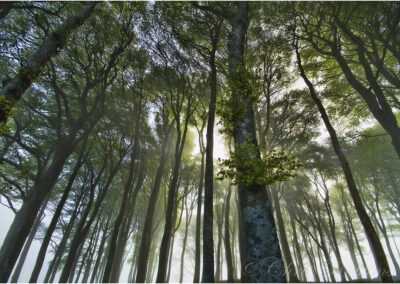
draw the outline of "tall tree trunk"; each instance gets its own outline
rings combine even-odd
[[[204,283],[209,283],[214,282],[214,258],[213,235],[213,187],[214,173],[213,162],[214,134],[215,115],[217,91],[217,71],[215,62],[215,58],[219,36],[218,30],[212,41],[212,49],[210,55],[209,65],[211,70],[210,75],[210,98],[208,111],[208,115],[206,137],[206,152],[205,165],[204,188],[204,206],[203,229],[203,268],[201,280]]]
[[[150,252],[152,236],[151,236],[153,224],[153,218],[155,210],[155,207],[159,192],[161,183],[161,179],[163,174],[165,165],[167,160],[167,145],[168,141],[169,133],[164,136],[161,148],[161,155],[159,164],[154,181],[153,188],[150,195],[145,221],[142,234],[140,247],[138,256],[137,261],[137,268],[136,283],[145,283],[148,265],[149,252]]]
[[[0,96],[3,96],[12,107],[17,103],[24,92],[40,74],[46,65],[58,52],[65,44],[69,35],[72,32],[79,27],[89,18],[95,7],[99,3],[95,2],[91,3],[85,4],[85,8],[77,14],[69,18],[54,31],[48,34],[43,41],[39,48],[33,56],[33,59],[27,60],[27,63],[19,70],[18,74],[14,77],[4,86],[0,92]],[[9,115],[3,106],[3,101],[0,106],[0,122],[6,124]],[[5,279],[4,275],[1,279]],[[4,263],[2,260],[0,263]]]
[[[175,222],[168,216],[173,216],[174,209],[177,205],[175,201],[178,188],[178,182],[181,165],[181,161],[184,147],[186,141],[186,137],[188,128],[189,119],[191,115],[191,102],[189,97],[184,123],[184,127],[182,135],[181,133],[181,129],[179,113],[175,115],[177,134],[176,142],[175,147],[174,164],[172,172],[171,180],[169,186],[167,206],[166,213],[166,218],[165,222],[163,235],[161,243],[159,258],[158,269],[156,280],[157,283],[161,283],[166,281],[167,272],[168,254],[172,236],[175,226]]]
[[[320,279],[317,268],[316,269],[315,259],[314,255],[312,251],[311,243],[305,236],[303,228],[301,226],[300,231],[301,235],[303,240],[305,249],[311,265],[311,267],[315,282],[321,282]],[[310,248],[309,246],[310,244]]]
[[[198,192],[197,204],[196,225],[195,249],[195,261],[194,276],[193,283],[199,283],[200,281],[200,270],[201,262],[200,264],[201,246],[200,244],[201,240],[201,236],[200,238],[201,231],[202,197],[203,191],[204,169],[204,158],[205,154],[202,150],[201,155],[200,178]],[[202,132],[198,134],[202,136]]]
[[[49,197],[51,196],[48,196],[46,200],[41,207],[41,208],[29,234],[29,236],[25,244],[21,254],[19,258],[19,260],[15,270],[14,271],[11,281],[11,283],[17,283],[23,266],[33,240],[39,227],[46,208],[48,203]]]
[[[137,197],[141,189],[144,182],[145,176],[145,166],[143,160],[139,172],[136,185],[132,195],[130,199],[129,206],[129,210],[124,226],[122,226],[120,234],[118,240],[118,245],[115,256],[111,275],[110,276],[110,282],[115,283],[119,281],[120,274],[120,270],[122,267],[122,260],[125,247],[128,240],[129,235],[129,231],[131,227],[132,222],[135,211]]]
[[[302,76],[310,91],[311,96],[318,108],[325,125],[329,133],[334,150],[339,160],[345,176],[346,180],[355,208],[363,226],[371,247],[378,272],[383,282],[393,282],[391,275],[390,270],[386,256],[376,231],[374,228],[370,218],[364,207],[352,173],[351,169],[345,156],[342,151],[336,132],[331,123],[325,109],[312,84],[307,77],[303,68],[297,45],[294,48],[296,48],[297,61],[301,76]]]
[[[239,192],[240,214],[242,215],[243,227],[245,238],[245,254],[246,256],[242,265],[247,268],[248,277],[250,282],[285,282],[284,269],[280,249],[275,227],[274,219],[266,192],[265,187],[255,184],[250,186],[239,185]],[[243,57],[247,30],[249,22],[248,15],[248,2],[235,2],[237,10],[230,20],[232,29],[229,36],[228,47],[229,77],[235,81],[235,85],[244,86],[248,85],[247,79],[244,73],[245,62]],[[258,158],[260,158],[256,137],[255,128],[253,106],[247,94],[248,90],[233,87],[232,90],[235,105],[239,105],[244,107],[245,111],[244,117],[239,122],[239,126],[234,132],[235,152],[249,137],[257,152]]]
[[[59,218],[66,202],[68,198],[69,193],[71,190],[76,177],[83,163],[84,149],[86,147],[83,147],[80,153],[77,161],[72,173],[70,177],[67,185],[60,200],[54,213],[51,221],[41,245],[31,276],[29,282],[32,283],[36,283],[40,273],[45,257],[47,249]]]
[[[270,186],[270,196],[272,196],[274,207],[276,214],[276,218],[279,238],[280,242],[280,246],[282,251],[284,262],[286,266],[286,273],[288,282],[293,282],[297,283],[299,280],[296,272],[296,268],[293,261],[290,250],[288,242],[286,235],[286,232],[280,205],[276,186]]]
[[[292,229],[293,235],[293,240],[295,255],[296,253],[297,257],[299,265],[298,264],[299,269],[299,273],[301,276],[301,281],[303,282],[307,282],[307,280],[303,260],[300,249],[299,241],[296,228],[295,222],[291,215],[289,214],[290,221]]]
[[[233,265],[232,254],[230,238],[230,209],[231,187],[231,183],[228,187],[228,193],[226,198],[225,207],[225,231],[224,229],[225,234],[224,239],[226,263],[227,263],[227,282],[233,283],[234,279],[233,272]]]

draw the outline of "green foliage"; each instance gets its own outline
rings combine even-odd
[[[246,108],[246,103],[257,104],[259,99],[259,95],[257,91],[259,82],[259,76],[247,69],[243,66],[239,66],[234,74],[228,77],[228,89],[227,96],[222,98],[221,99],[216,112],[220,116],[222,127],[219,132],[233,136],[242,122],[245,116],[247,107]]]
[[[294,171],[302,165],[294,158],[287,155],[283,152],[279,152],[274,150],[270,152],[262,159],[257,151],[256,146],[248,140],[243,143],[238,145],[236,152],[231,154],[231,159],[219,159],[221,169],[217,174],[219,180],[227,179],[231,179],[233,184],[238,185],[244,185],[248,186],[253,185],[267,185],[284,181],[296,175]]]

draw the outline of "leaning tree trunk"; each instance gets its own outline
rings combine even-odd
[[[56,227],[56,225],[66,202],[76,177],[83,163],[84,147],[83,147],[80,153],[77,161],[75,165],[72,173],[70,177],[67,185],[60,200],[54,213],[52,219],[44,237],[32,272],[29,282],[33,283],[37,282],[45,257],[48,246],[51,240],[52,235]]]
[[[29,234],[29,236],[24,246],[24,248],[20,255],[18,263],[15,270],[14,271],[11,281],[11,283],[17,283],[23,266],[33,240],[39,227],[42,218],[48,203],[49,195],[46,200],[43,204]]]
[[[79,131],[79,127],[75,127],[67,137],[56,146],[54,157],[50,165],[35,182],[35,183],[28,193],[20,209],[16,215],[7,233],[0,251],[0,282],[7,282],[10,275],[24,244],[25,241],[28,236],[34,222],[37,214],[45,198],[49,193],[56,182],[58,177],[61,172],[66,161],[75,148],[77,143],[75,138]]]
[[[239,194],[240,212],[242,216],[245,249],[245,257],[242,264],[246,269],[250,282],[285,282],[284,270],[274,219],[266,192],[265,186],[255,184],[250,186],[238,185]],[[244,71],[245,62],[243,57],[247,30],[249,21],[248,18],[248,2],[235,2],[237,10],[231,19],[231,32],[229,36],[228,49],[229,75],[234,82],[240,86],[247,86],[248,84]],[[232,87],[233,98],[236,104],[244,107],[245,113],[234,133],[235,151],[249,138],[251,143],[255,146],[259,158],[258,144],[256,138],[253,105],[246,93],[248,90]]]
[[[371,247],[378,272],[383,282],[393,282],[388,262],[384,250],[377,233],[373,226],[370,218],[364,207],[349,164],[341,148],[336,132],[331,123],[325,109],[312,84],[307,77],[303,68],[297,44],[295,46],[298,66],[302,77],[310,90],[310,94],[318,108],[325,125],[329,133],[334,150],[338,158],[344,173],[349,190],[357,213],[363,226],[365,232]]]

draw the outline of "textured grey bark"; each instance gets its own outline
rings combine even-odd
[[[239,193],[240,213],[242,216],[246,257],[242,263],[248,276],[250,282],[285,282],[285,274],[278,240],[275,227],[274,218],[272,214],[269,201],[264,186],[255,185],[249,186],[238,185]],[[235,2],[237,10],[230,20],[232,29],[229,36],[228,49],[229,75],[233,78],[239,78],[239,80],[247,80],[245,79],[240,79],[240,72],[245,65],[244,58],[243,58],[246,34],[249,22],[248,15],[248,2]],[[233,87],[233,99],[238,103],[245,106],[246,112],[238,128],[234,133],[235,151],[238,151],[237,147],[246,141],[246,137],[250,136],[250,141],[258,150],[258,144],[256,138],[254,116],[252,103],[245,98],[244,90],[236,90]],[[245,85],[248,83],[243,81],[239,85]]]
[[[383,282],[393,282],[388,262],[377,233],[373,226],[372,222],[365,209],[358,190],[349,164],[342,150],[335,130],[330,122],[329,118],[312,84],[307,77],[302,66],[301,60],[297,44],[294,49],[296,49],[297,61],[300,73],[310,91],[311,96],[318,108],[325,125],[329,133],[334,150],[339,160],[345,176],[349,191],[353,201],[354,206],[363,226],[372,250],[377,269]],[[349,82],[355,79],[350,76],[351,71],[350,69],[342,68]],[[347,64],[342,57],[338,57],[339,65]],[[400,157],[400,151],[398,153]]]
[[[11,104],[13,107],[17,102],[25,91],[40,74],[45,66],[58,52],[65,44],[70,33],[74,30],[82,25],[90,16],[98,2],[92,2],[85,4],[85,8],[77,14],[69,18],[56,30],[48,34],[34,55],[32,60],[28,60],[25,66],[20,69],[18,74],[5,85],[0,92],[0,96],[4,96]],[[7,115],[0,106],[0,122],[7,123]]]
[[[13,275],[11,279],[11,283],[17,283],[23,266],[35,235],[36,235],[37,229],[38,229],[46,207],[49,199],[49,195],[46,200],[43,204],[41,208],[29,234],[29,236],[26,242],[19,258],[18,263],[14,271]]]

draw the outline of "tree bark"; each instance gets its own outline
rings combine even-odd
[[[308,79],[304,71],[301,61],[297,45],[294,48],[296,48],[297,61],[301,76],[302,76],[310,91],[311,96],[318,108],[325,125],[329,133],[333,147],[342,167],[346,180],[355,208],[360,219],[370,244],[376,264],[378,272],[383,282],[393,282],[393,281],[387,259],[380,240],[364,207],[350,167],[346,158],[342,151],[336,132],[329,120],[327,113],[316,93],[312,84]]]
[[[284,268],[283,264],[273,216],[268,198],[266,193],[265,186],[255,185],[248,186],[238,185],[239,193],[240,213],[242,216],[245,245],[245,252],[246,256],[242,264],[246,269],[250,282],[285,282]],[[243,57],[246,35],[249,21],[248,18],[248,2],[235,2],[237,10],[230,20],[232,29],[229,36],[228,49],[229,75],[239,81],[239,85],[246,86],[248,83],[245,75],[243,77],[243,70],[245,66]],[[245,94],[245,90],[239,90],[236,88],[232,88],[233,98],[236,103],[245,107],[245,114],[234,134],[235,150],[236,152],[239,146],[245,142],[248,137],[257,150],[260,159],[256,137],[253,107],[252,103]]]

